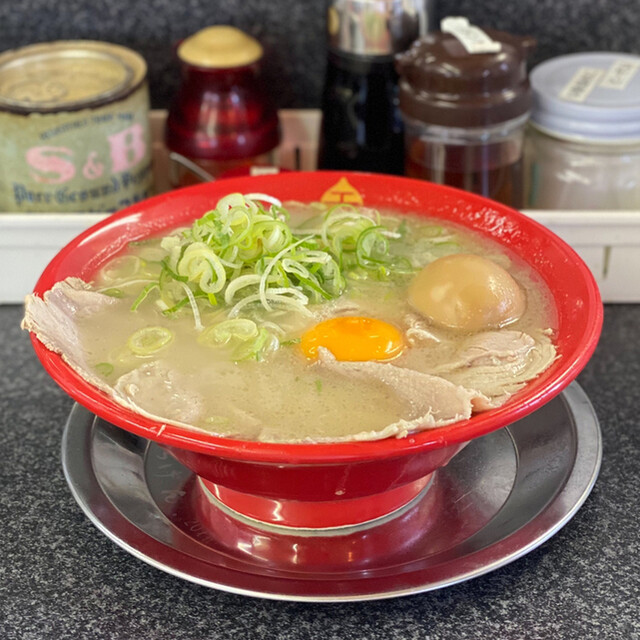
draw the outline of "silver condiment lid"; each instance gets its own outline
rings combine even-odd
[[[406,50],[411,43],[432,28],[433,12],[433,0],[331,0],[327,22],[329,44],[332,49],[357,55],[380,56],[391,55]]]
[[[21,113],[66,111],[98,106],[124,97],[137,88],[146,77],[147,69],[144,59],[137,53],[127,48],[109,43],[94,41],[77,40],[35,44],[0,54],[0,109]]]
[[[530,79],[533,92],[533,108],[530,121],[533,125],[550,135],[564,139],[594,143],[636,144],[640,138],[640,55],[608,52],[585,52],[560,56],[537,65],[531,72]]]

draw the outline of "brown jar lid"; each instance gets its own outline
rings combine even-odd
[[[501,45],[498,51],[487,53],[469,53],[460,40],[450,33],[433,32],[415,41],[409,50],[396,56],[396,68],[400,77],[399,86],[399,105],[403,116],[428,124],[451,127],[470,128],[498,124],[524,115],[531,109],[531,95],[526,66],[526,57],[536,45],[532,38],[517,36],[491,29],[483,29],[489,37]]]

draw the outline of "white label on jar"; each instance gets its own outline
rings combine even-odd
[[[274,166],[261,166],[257,165],[255,166],[251,166],[249,170],[250,176],[273,175],[279,173],[279,168]]]
[[[600,86],[604,88],[619,90],[624,90],[640,68],[640,63],[631,60],[621,59],[617,59],[610,67],[600,82]]]
[[[461,17],[447,17],[441,21],[441,31],[452,35],[459,40],[468,53],[473,54],[490,53],[494,53],[501,50],[501,44],[493,40],[483,31],[479,28],[470,24],[467,18]]]
[[[575,73],[569,82],[565,86],[559,94],[560,98],[568,101],[577,102],[584,102],[598,84],[605,72],[601,69],[586,67],[581,67]]]

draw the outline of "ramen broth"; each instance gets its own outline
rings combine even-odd
[[[406,348],[387,364],[426,373],[437,371],[453,357],[468,334],[440,327],[429,327],[410,305],[406,297],[411,274],[385,279],[348,279],[345,292],[334,300],[309,305],[309,315],[274,308],[271,312],[249,306],[245,312],[259,324],[276,327],[279,346],[260,359],[235,359],[230,347],[203,344],[188,305],[175,313],[167,314],[149,299],[132,311],[132,304],[148,280],[157,277],[162,251],[159,238],[136,243],[104,267],[93,282],[94,290],[118,297],[108,308],[78,320],[78,329],[88,362],[108,385],[116,387],[144,412],[171,422],[188,424],[222,436],[273,441],[298,441],[341,440],[358,433],[377,431],[399,420],[412,421],[420,416],[420,407],[376,377],[352,376],[308,359],[300,349],[300,339],[307,330],[330,317],[353,316],[379,319],[399,329]],[[506,328],[536,336],[553,329],[556,322],[550,296],[544,284],[531,271],[495,243],[451,224],[427,218],[383,212],[385,225],[393,229],[402,227],[402,239],[393,250],[407,258],[416,270],[439,257],[453,253],[481,254],[506,268],[526,293],[526,313]],[[132,334],[147,327],[162,327],[170,331],[171,341],[153,354],[137,354],[129,347]],[[312,227],[319,209],[292,204],[288,207],[292,217],[291,226]],[[227,310],[224,305],[212,306],[198,302],[201,324],[206,328],[225,319]],[[434,340],[409,341],[411,325],[417,321],[434,333]]]

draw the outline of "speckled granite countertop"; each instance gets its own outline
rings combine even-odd
[[[305,604],[259,600],[211,590],[170,576],[132,557],[100,533],[81,512],[66,485],[60,463],[61,434],[73,402],[50,380],[33,354],[27,335],[18,329],[22,311],[18,306],[0,307],[0,637],[6,640],[88,638],[172,640],[211,638],[327,639],[532,640],[599,639],[632,640],[640,638],[640,432],[636,410],[640,402],[640,305],[606,307],[604,334],[594,357],[579,378],[600,417],[604,440],[604,460],[600,477],[591,496],[573,520],[553,538],[527,556],[486,576],[439,591],[379,602],[334,604]]]

